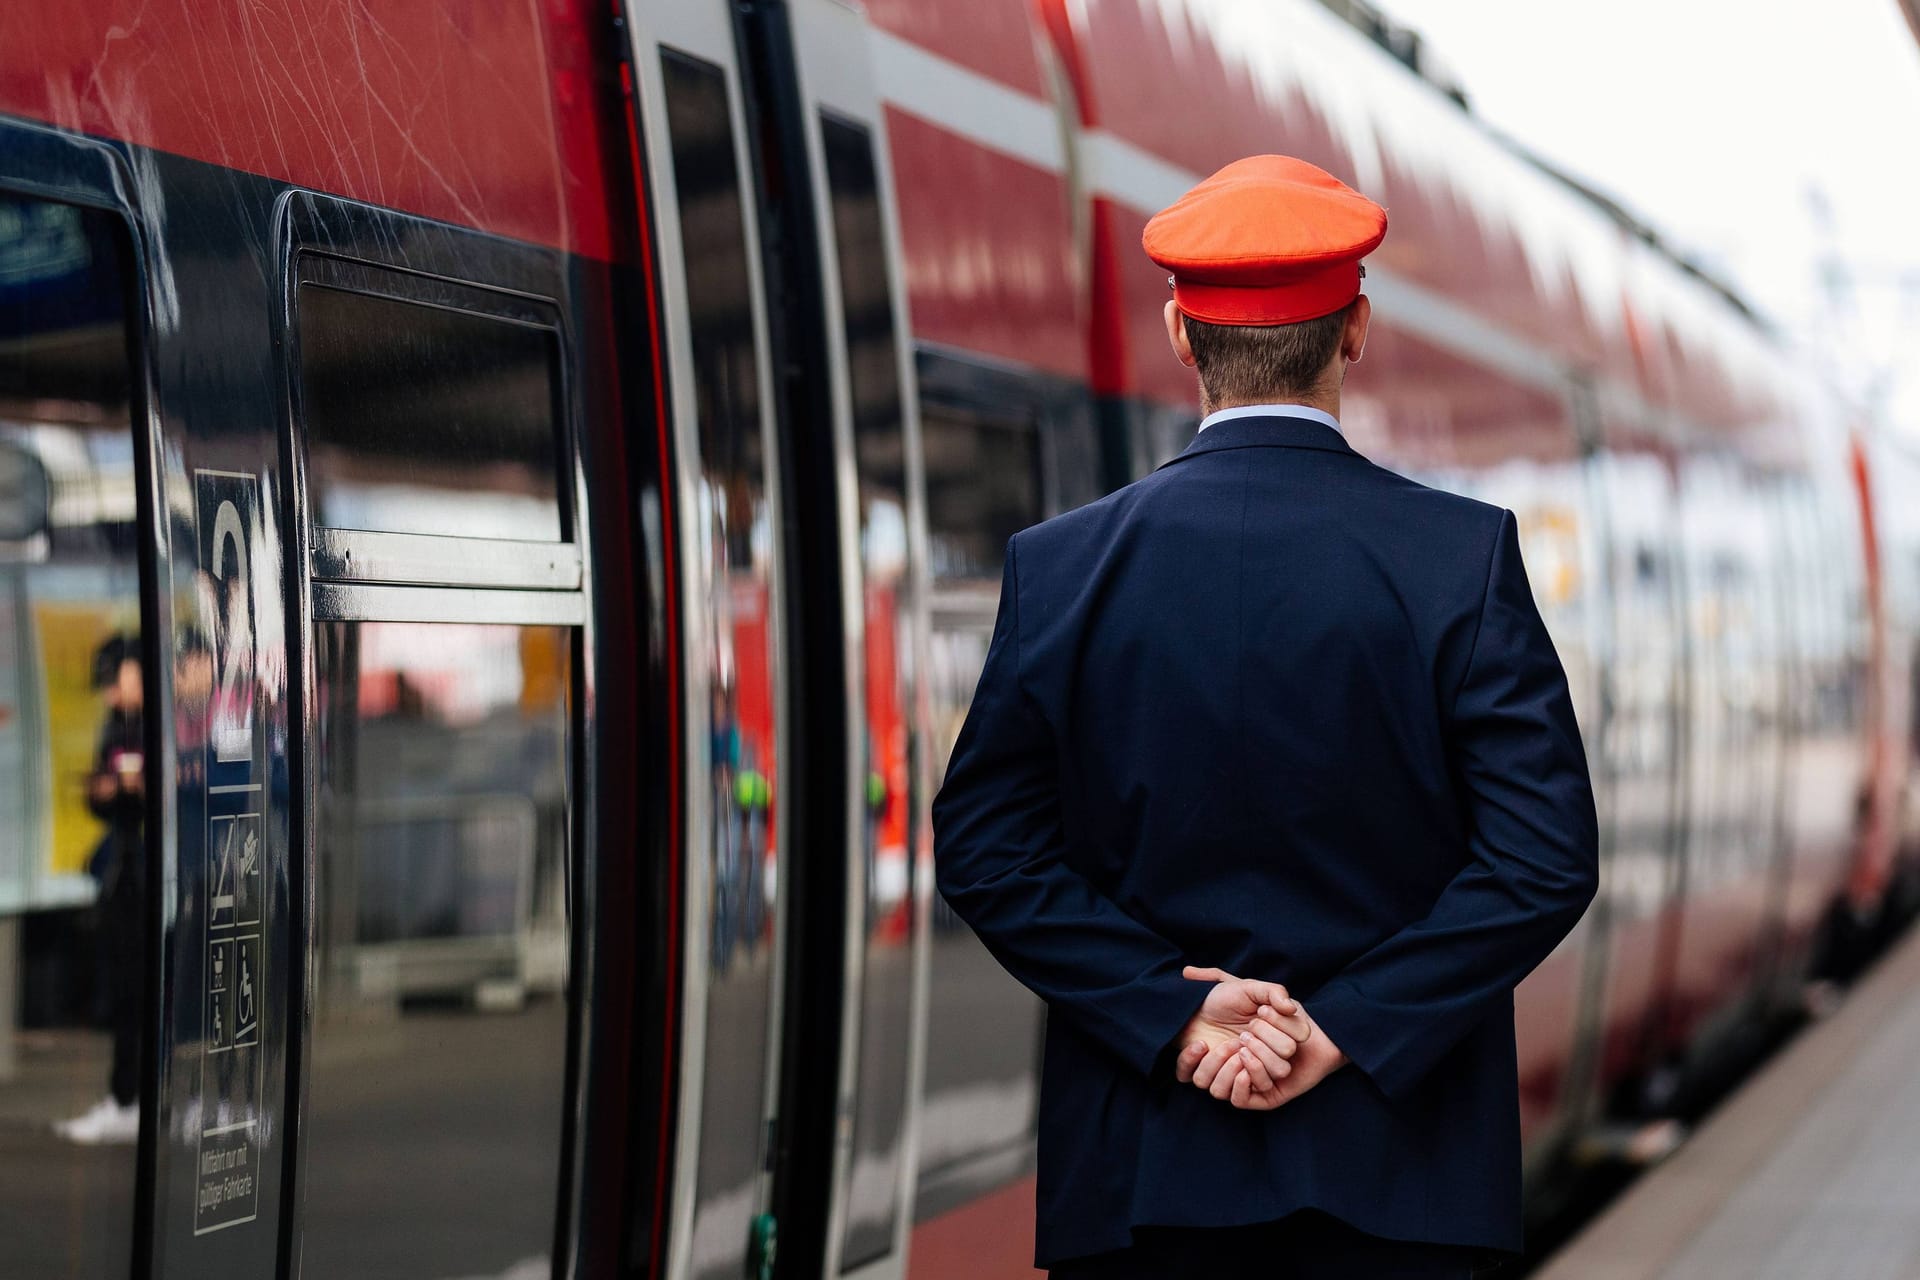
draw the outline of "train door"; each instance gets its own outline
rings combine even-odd
[[[913,378],[903,339],[905,305],[886,132],[871,72],[869,34],[861,14],[831,0],[796,0],[783,8],[790,31],[791,75],[780,72],[779,7],[761,9],[756,34],[768,87],[765,108],[784,119],[785,171],[809,175],[811,215],[790,203],[789,243],[801,250],[796,230],[812,222],[817,257],[833,430],[798,434],[798,446],[836,458],[833,512],[840,532],[849,788],[853,806],[843,847],[840,913],[817,893],[809,905],[813,966],[806,974],[815,1018],[788,1022],[789,1111],[834,1122],[814,1146],[797,1127],[784,1200],[796,1225],[788,1275],[900,1276],[912,1217],[912,1124],[923,1013],[917,1008],[929,883],[914,873],[930,848],[923,670],[926,665],[924,487]],[[797,1067],[819,1057],[810,1039],[838,1022],[836,1077],[808,1081]]]
[[[868,71],[864,20],[838,4],[695,5],[631,2],[632,57],[660,251],[682,503],[690,756],[708,763],[688,798],[688,937],[669,1275],[736,1275],[778,1259],[782,1274],[898,1273],[908,1224],[919,930],[926,889],[914,866],[926,833],[927,784],[919,671],[924,667],[924,531],[916,434],[884,128]]]
[[[284,334],[287,362],[292,681],[297,697],[293,777],[259,782],[291,790],[297,837],[293,890],[300,933],[299,1027],[292,1039],[297,1196],[285,1233],[288,1271],[302,1278],[565,1273],[570,1264],[578,1151],[580,972],[594,896],[592,749],[590,586],[564,271],[556,254],[297,191],[285,205]],[[236,1039],[249,995],[245,928],[230,943],[208,917],[208,990],[226,985]],[[245,874],[245,831],[217,841],[217,874]],[[221,1130],[244,1119],[206,1115],[203,1151],[220,1151]]]
[[[1679,856],[1678,800],[1682,775],[1686,639],[1679,607],[1679,557],[1675,549],[1677,509],[1672,460],[1659,442],[1616,430],[1598,461],[1609,521],[1608,575],[1612,625],[1607,670],[1609,711],[1605,728],[1590,746],[1602,807],[1606,971],[1599,997],[1595,1081],[1605,1102],[1643,1061],[1650,1018],[1661,992],[1671,941]]]
[[[1686,458],[1681,467],[1679,523],[1689,643],[1684,817],[1685,847],[1677,942],[1665,1019],[1668,1044],[1706,1046],[1749,1014],[1765,960],[1761,950],[1775,903],[1773,888],[1780,821],[1772,796],[1780,781],[1781,737],[1780,628],[1768,582],[1770,528],[1752,479],[1735,459],[1703,453]]]
[[[1780,523],[1788,573],[1790,628],[1796,659],[1787,712],[1791,741],[1786,786],[1788,870],[1782,919],[1787,951],[1795,958],[1827,941],[1819,935],[1845,897],[1850,861],[1865,805],[1860,781],[1866,773],[1859,736],[1857,613],[1858,558],[1850,558],[1847,543],[1831,536],[1833,518],[1811,473],[1788,474],[1780,495]],[[1815,953],[1812,963],[1832,963],[1840,957]],[[1805,971],[1807,957],[1799,968],[1787,967],[1789,982]]]
[[[0,1277],[104,1280],[142,1273],[152,1224],[150,1197],[157,1144],[166,1141],[153,1084],[160,966],[156,927],[167,804],[157,706],[164,706],[153,546],[140,255],[123,172],[99,146],[0,119],[0,1242]]]
[[[790,748],[784,577],[786,535],[752,137],[730,5],[650,0],[628,5],[634,90],[657,250],[672,429],[682,642],[686,775],[681,876],[683,928],[672,1174],[656,1239],[655,1264],[674,1277],[753,1275],[769,1255],[783,966],[779,947],[793,819],[786,761]]]

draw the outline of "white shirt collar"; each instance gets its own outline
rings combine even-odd
[[[1337,432],[1341,430],[1338,420],[1324,411],[1302,404],[1276,403],[1235,407],[1218,410],[1206,416],[1199,425],[1200,432],[1218,422],[1239,418],[1259,416],[1282,416],[1300,418],[1319,423],[1333,429]]]

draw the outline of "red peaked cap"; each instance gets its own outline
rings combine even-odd
[[[1143,249],[1154,262],[1172,273],[1174,299],[1182,312],[1197,320],[1224,325],[1263,326],[1297,323],[1333,313],[1351,302],[1360,292],[1360,260],[1383,242],[1388,216],[1382,207],[1311,163],[1282,155],[1257,155],[1233,162],[1209,177],[1149,221],[1142,236]]]

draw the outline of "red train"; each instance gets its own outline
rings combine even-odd
[[[983,658],[1006,536],[1130,480],[1181,447],[1196,418],[1191,378],[1162,349],[1163,279],[1137,250],[1144,219],[1221,162],[1260,150],[1306,156],[1387,204],[1394,231],[1369,266],[1375,337],[1347,392],[1349,436],[1384,464],[1511,506],[1581,712],[1605,823],[1602,899],[1519,996],[1525,1129],[1536,1182],[1643,1121],[1684,1107],[1725,1056],[1909,905],[1920,533],[1887,496],[1912,479],[1741,304],[1607,204],[1506,148],[1382,40],[1310,0],[638,0],[524,5],[86,0],[0,16],[0,976],[0,1276],[992,1276],[1029,1270],[1040,1012],[930,894],[927,807]]]

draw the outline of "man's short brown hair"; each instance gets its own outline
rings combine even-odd
[[[1184,317],[1187,336],[1206,398],[1212,404],[1256,404],[1296,398],[1312,392],[1337,349],[1352,303],[1329,315],[1293,324],[1266,326],[1217,325]]]

